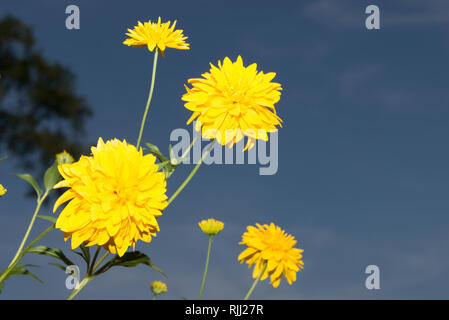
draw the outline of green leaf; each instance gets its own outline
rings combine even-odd
[[[41,197],[43,192],[41,188],[40,188],[38,184],[33,177],[29,174],[16,174],[14,175],[26,181],[33,187],[37,194],[39,199]]]
[[[25,268],[30,267],[37,267],[37,266],[29,264],[18,264],[12,269],[6,278],[8,278],[15,275],[26,275],[31,277],[41,283],[45,283],[41,280],[31,272]]]
[[[88,265],[89,265],[90,259],[90,248],[85,246],[86,245],[82,244],[81,243],[80,248],[82,251],[87,260]]]
[[[14,266],[14,267],[8,274],[4,280],[16,275],[25,275],[31,277],[41,283],[45,283],[30,271],[26,268],[31,267],[37,267],[37,266],[29,264],[18,264]],[[0,283],[0,293],[1,293],[4,286],[4,281]]]
[[[146,265],[158,271],[164,276],[168,278],[166,274],[159,268],[155,266],[151,263],[151,259],[145,254],[138,251],[133,252],[126,252],[121,258],[117,255],[109,261],[100,269],[95,273],[98,274],[103,273],[111,268],[116,266],[129,267],[133,267],[137,266],[141,264]]]
[[[41,245],[33,247],[27,250],[27,253],[31,253],[43,255],[55,258],[60,260],[66,264],[67,266],[75,264],[65,256],[63,252],[59,249],[53,248],[51,248]]]
[[[164,172],[166,179],[170,177],[173,173],[176,168],[182,161],[182,159],[175,159],[173,154],[172,147],[173,146],[169,145],[169,149],[170,159],[165,156],[161,153],[159,148],[155,145],[151,144],[147,142],[143,142],[143,144],[147,146],[147,148],[150,152],[156,156],[159,162],[158,167],[159,165],[159,170],[161,170]]]
[[[71,250],[75,253],[79,255],[83,258],[89,268],[90,262],[90,252],[89,247],[87,247],[83,244],[80,245],[81,252],[78,252]]]
[[[172,164],[174,163],[170,160],[165,160],[167,161],[161,162],[159,164],[159,169],[163,171],[165,175],[166,179],[170,177],[173,173],[176,168],[179,164]]]
[[[63,266],[63,265],[56,263],[50,263],[52,262],[48,263],[48,264],[56,267],[64,271],[64,272],[66,271],[66,267]]]
[[[0,162],[4,161],[7,157],[6,156],[1,158],[0,157]]]
[[[143,144],[147,146],[147,147],[150,152],[151,153],[155,155],[160,162],[163,162],[169,160],[169,159],[162,154],[159,148],[155,145],[151,144],[147,142],[143,142]]]
[[[55,161],[52,166],[49,167],[46,171],[44,175],[44,185],[46,189],[46,191],[50,191],[61,179],[62,178],[58,170],[58,163]]]
[[[57,219],[57,218],[51,216],[45,215],[37,215],[37,217],[42,219],[45,220],[46,220],[52,223],[56,223]]]

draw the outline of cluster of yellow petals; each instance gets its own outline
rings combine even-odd
[[[212,219],[204,220],[200,221],[198,224],[201,229],[205,234],[210,235],[217,235],[224,227],[224,223],[220,221],[210,218]]]
[[[151,284],[150,288],[152,292],[156,295],[159,295],[163,293],[167,292],[167,285],[163,282],[159,281],[155,281]]]
[[[297,242],[293,236],[287,234],[279,227],[272,223],[269,225],[264,225],[256,224],[257,228],[253,226],[248,226],[247,231],[243,234],[241,243],[248,247],[239,255],[238,259],[240,263],[246,262],[249,268],[253,265],[255,265],[253,272],[253,278],[257,278],[266,264],[265,270],[260,279],[263,280],[269,276],[273,287],[278,287],[283,275],[284,275],[290,285],[296,280],[296,272],[303,268],[302,254],[303,250],[294,248]]]
[[[268,140],[267,132],[275,132],[282,121],[276,114],[275,105],[280,99],[281,84],[270,82],[277,74],[258,72],[256,63],[245,67],[239,55],[234,63],[227,56],[223,62],[219,61],[217,67],[211,64],[210,72],[203,73],[201,78],[188,79],[188,83],[192,85],[192,89],[186,86],[187,93],[182,96],[182,100],[186,101],[185,107],[193,113],[187,124],[197,119],[196,128],[198,132],[202,127],[202,137],[209,139],[216,139],[221,145],[225,145],[230,148],[246,136],[248,140],[245,149],[252,147],[257,139]]]
[[[7,190],[8,189],[4,188],[4,186],[0,184],[0,196],[4,196],[2,195],[6,194]]]
[[[79,161],[69,164],[61,164],[57,167],[64,180],[58,183],[54,188],[70,187],[55,203],[54,212],[62,204],[70,200],[58,217],[55,227],[62,230],[65,234],[65,240],[72,236],[72,250],[84,242],[88,246],[95,245],[102,246],[107,250],[122,256],[131,245],[135,249],[135,244],[139,239],[149,243],[160,229],[156,220],[162,214],[162,210],[167,206],[166,185],[165,175],[161,172],[157,172],[158,166],[155,162],[156,158],[151,154],[143,155],[141,148],[138,152],[136,147],[116,139],[105,142],[100,137],[97,146],[91,148],[92,156],[82,156]]]
[[[129,46],[140,47],[146,46],[151,53],[156,47],[160,53],[163,57],[166,48],[170,48],[188,50],[190,45],[184,41],[188,38],[183,35],[183,30],[175,30],[176,22],[175,20],[172,26],[170,26],[170,21],[161,24],[161,18],[159,17],[157,22],[151,22],[151,20],[142,24],[139,20],[137,25],[132,29],[128,29],[128,33],[125,34],[129,37],[122,43]]]

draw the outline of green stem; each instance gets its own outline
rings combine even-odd
[[[148,113],[149,108],[153,93],[154,87],[155,82],[156,70],[158,55],[158,50],[155,50],[154,57],[153,66],[152,77],[149,94],[145,110],[142,120],[138,138],[136,147],[138,151],[140,146],[144,127]]]
[[[109,254],[109,251],[107,251],[99,260],[94,266],[92,269],[92,272],[93,274],[98,267],[104,260]]]
[[[213,146],[215,142],[215,140],[208,145],[208,146],[206,150],[203,154],[200,160],[192,171],[186,179],[181,185],[169,199],[167,204],[167,208],[179,194],[186,186],[190,181],[196,173],[203,162],[205,158],[209,153]]]
[[[95,278],[98,274],[94,274],[95,271],[98,267],[105,259],[109,254],[108,250],[98,261],[91,270],[90,273],[88,272],[84,279],[81,282],[78,288],[74,289],[70,295],[67,299],[68,300],[72,300],[87,284]],[[97,255],[98,251],[98,249],[96,253]]]
[[[79,285],[79,287],[78,288],[73,290],[69,297],[68,296],[67,300],[72,300],[87,284],[95,278],[95,276],[88,276],[84,278]]]
[[[14,263],[10,264],[10,266],[1,274],[0,279],[0,283],[5,279],[11,271],[26,253],[29,249],[48,233],[55,228],[55,224],[52,225],[45,230],[29,244],[27,245],[19,255]]]
[[[204,287],[205,282],[208,269],[209,262],[211,249],[212,239],[213,235],[209,235],[208,251],[207,252],[206,263],[202,281],[201,286],[198,297],[198,300],[202,299],[201,298]]]
[[[189,153],[192,148],[194,144],[200,136],[200,134],[196,135],[192,142],[186,151],[182,154],[181,158],[183,158]]]
[[[252,286],[245,297],[244,300],[248,300],[248,299],[252,293],[254,289],[259,281],[267,266],[267,263],[265,262],[263,267],[258,276],[254,282]]]
[[[23,239],[16,253],[9,266],[7,267],[9,267],[15,263],[23,248],[28,238],[38,213],[43,202],[48,195],[48,189],[43,195],[42,197],[38,198],[37,203],[37,205],[33,215],[30,223]]]
[[[88,268],[87,274],[91,274],[94,267],[94,265],[98,256],[99,252],[100,252],[101,248],[100,246],[97,246],[97,248],[93,257],[91,264]]]
[[[156,300],[156,294],[153,293],[153,295],[152,300]]]
[[[11,261],[6,270],[1,274],[0,279],[0,283],[4,281],[8,275],[28,249],[48,232],[43,233],[34,240],[31,244],[26,247],[26,250],[22,250],[30,234],[32,228],[36,219],[38,213],[43,202],[48,195],[49,189],[41,196],[43,197],[38,197],[37,202],[36,208],[34,212],[31,220],[26,232],[16,253],[14,257]],[[52,227],[49,231],[55,226]]]

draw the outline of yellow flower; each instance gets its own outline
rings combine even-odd
[[[256,139],[268,140],[267,132],[277,132],[277,125],[281,126],[282,120],[277,116],[274,104],[279,101],[282,89],[280,84],[271,82],[276,74],[259,72],[255,63],[247,67],[243,65],[240,55],[234,63],[227,56],[222,63],[218,60],[218,68],[212,64],[210,71],[203,74],[203,78],[188,79],[188,83],[192,85],[192,89],[186,86],[187,93],[182,96],[182,100],[186,101],[185,107],[193,113],[187,124],[197,118],[196,128],[198,132],[202,125],[202,137],[209,139],[215,138],[219,143],[230,148],[247,135],[248,139],[245,149],[252,148]]]
[[[0,184],[0,196],[3,196],[7,191],[7,189],[3,187],[4,186]]]
[[[74,162],[74,159],[72,155],[65,150],[64,151],[56,155],[56,160],[58,164],[70,164]]]
[[[284,275],[290,285],[296,280],[296,272],[303,268],[302,254],[303,250],[294,248],[297,242],[293,236],[287,234],[279,227],[272,223],[269,225],[264,225],[256,224],[257,228],[253,226],[248,226],[246,231],[242,237],[242,241],[238,244],[244,244],[248,246],[238,257],[240,263],[247,262],[249,269],[254,263],[253,278],[257,278],[260,273],[266,264],[266,268],[260,279],[263,280],[269,276],[272,278],[270,282],[276,289]]]
[[[167,205],[165,173],[157,172],[158,166],[155,162],[156,158],[152,154],[144,155],[133,146],[115,139],[105,142],[100,137],[97,146],[91,148],[92,156],[82,156],[79,161],[72,164],[62,164],[57,167],[64,180],[58,183],[54,188],[69,187],[67,191],[55,202],[54,211],[62,204],[70,200],[57,219],[56,227],[65,232],[65,240],[72,236],[72,250],[84,242],[88,246],[95,245],[102,246],[107,250],[122,256],[131,245],[135,248],[135,244],[139,239],[149,243],[159,229],[156,219],[162,215],[162,211]]]
[[[207,220],[203,220],[200,222],[198,224],[201,229],[205,234],[210,235],[217,235],[224,227],[224,223],[220,221],[213,219],[209,219]]]
[[[147,46],[148,50],[152,52],[157,47],[160,54],[164,57],[164,52],[166,48],[182,49],[187,50],[189,49],[189,44],[184,41],[188,38],[183,35],[183,30],[174,30],[176,24],[176,20],[170,28],[170,21],[162,24],[160,16],[157,23],[150,20],[142,24],[139,20],[138,25],[133,28],[135,29],[128,29],[129,33],[125,34],[130,37],[123,42],[125,45],[137,47]]]
[[[167,292],[167,285],[164,283],[160,281],[155,281],[151,284],[150,288],[155,295],[158,295]]]

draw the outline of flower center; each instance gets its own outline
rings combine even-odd
[[[121,187],[117,186],[112,191],[113,194],[116,202],[124,204],[125,203],[132,202],[134,199],[135,201],[136,196],[134,192],[132,192],[132,188]]]

